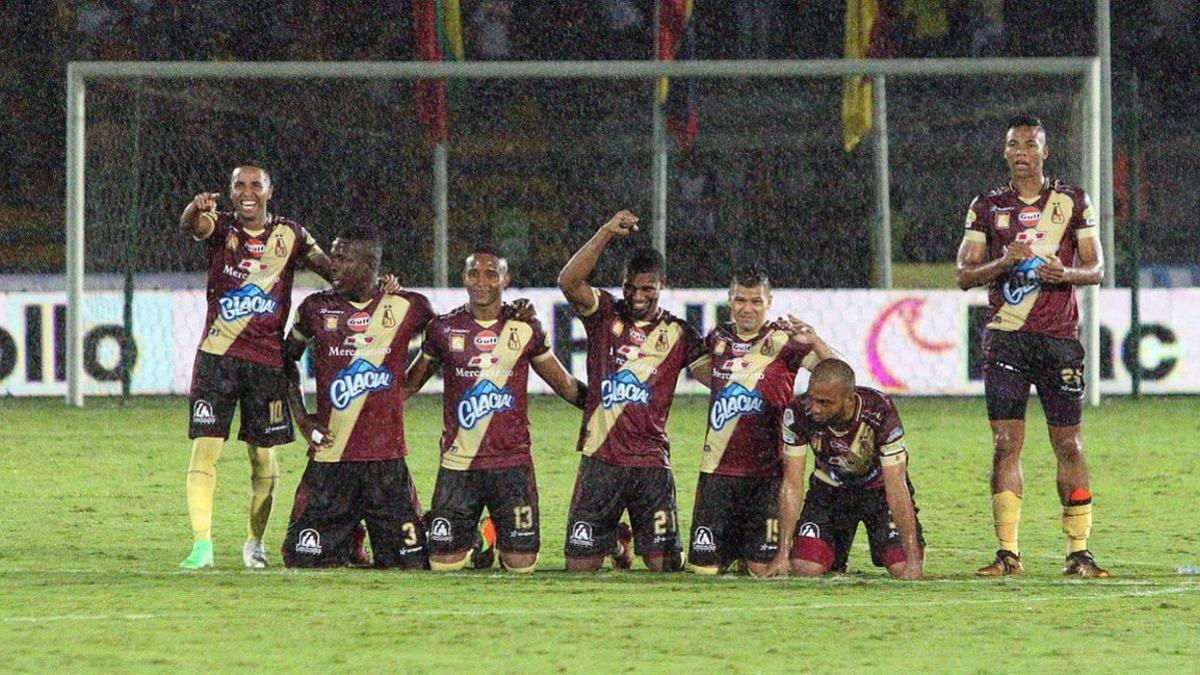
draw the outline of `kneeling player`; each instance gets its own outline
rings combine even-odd
[[[480,515],[485,505],[497,530],[501,564],[510,571],[525,573],[534,571],[540,548],[539,508],[532,456],[527,407],[528,374],[530,367],[564,399],[581,407],[588,389],[569,374],[551,351],[547,335],[536,318],[519,319],[502,306],[502,293],[510,281],[507,262],[489,247],[478,247],[466,260],[462,276],[469,303],[434,319],[428,327],[420,356],[411,365],[406,376],[408,393],[415,393],[441,364],[444,386],[444,429],[441,441],[442,459],[430,512],[428,544],[433,571],[457,571],[468,565]],[[486,556],[476,567],[491,567],[491,556]]]
[[[924,544],[907,470],[907,456],[902,425],[894,405],[886,395],[871,388],[855,386],[854,371],[842,360],[826,360],[815,366],[806,395],[795,398],[784,412],[785,471],[779,494],[781,540],[779,552],[765,574],[815,576],[829,572],[836,559],[845,559],[845,549],[860,521],[866,526],[873,565],[885,567],[894,578],[922,579]],[[805,457],[811,447],[816,462],[806,497],[804,493]]]
[[[376,286],[381,247],[377,234],[363,228],[349,228],[341,232],[332,247],[333,289],[309,296],[301,303],[284,349],[290,380],[287,394],[299,428],[309,442],[309,461],[297,490],[282,552],[287,567],[320,567],[348,565],[352,560],[353,534],[360,521],[366,520],[376,567],[425,568],[425,539],[415,487],[407,467],[403,425],[404,384],[400,379],[406,365],[408,344],[433,318],[429,300],[417,293],[386,294]],[[299,377],[295,364],[310,343],[316,373],[318,410],[315,420],[306,412],[299,390]]]

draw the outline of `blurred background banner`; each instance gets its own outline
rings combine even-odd
[[[823,291],[775,289],[771,317],[792,313],[807,321],[856,368],[862,384],[900,395],[977,395],[982,394],[978,326],[986,309],[985,293],[933,290],[884,291],[853,289]],[[132,394],[187,394],[192,363],[204,316],[204,291],[196,290],[140,292],[134,304],[134,334],[131,348],[122,348],[122,294],[116,290],[89,292],[86,304],[85,359],[86,395],[120,395],[122,364],[132,369]],[[67,389],[61,351],[65,292],[0,292],[0,396],[63,395]],[[1151,289],[1142,291],[1140,354],[1145,393],[1200,393],[1200,370],[1188,356],[1200,352],[1200,289]],[[1122,289],[1101,290],[1101,368],[1103,393],[1127,393],[1137,345],[1130,336],[1129,291]],[[559,357],[580,378],[586,377],[585,331],[556,289],[510,289],[507,298],[530,297]],[[728,317],[727,292],[720,289],[667,289],[659,304],[704,332]],[[428,295],[439,313],[450,310],[466,301],[463,289],[415,289]],[[680,391],[701,393],[707,390],[683,374]],[[549,389],[536,377],[530,377],[530,391],[548,393]],[[295,290],[293,306],[315,289],[305,288]],[[802,372],[796,385],[802,391],[808,380]],[[430,384],[429,391],[440,391],[440,381]]]

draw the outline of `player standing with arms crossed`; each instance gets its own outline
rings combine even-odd
[[[985,392],[994,448],[991,482],[993,518],[999,546],[994,562],[978,570],[979,576],[1002,576],[1022,573],[1018,537],[1023,485],[1020,457],[1025,435],[1025,414],[1031,384],[1037,387],[1058,466],[1057,487],[1062,507],[1062,528],[1067,537],[1066,575],[1107,578],[1086,547],[1092,523],[1092,495],[1082,448],[1081,425],[1084,391],[1084,350],[1078,339],[1079,312],[1073,287],[1100,284],[1104,272],[1096,214],[1084,190],[1043,175],[1043,164],[1049,155],[1045,129],[1037,117],[1019,116],[1008,121],[1003,154],[1011,177],[1007,184],[976,197],[967,211],[964,236],[957,254],[956,279],[962,290],[987,284],[990,312],[983,338]]]
[[[587,280],[608,243],[637,231],[637,217],[624,209],[604,224],[561,270],[557,283],[587,331],[588,390],[578,445],[581,457],[569,514],[565,554],[569,571],[598,571],[607,555],[613,554],[616,567],[630,567],[633,554],[629,539],[636,540],[636,550],[650,570],[678,572],[682,565],[675,483],[670,464],[670,445],[666,425],[680,371],[687,366],[697,380],[708,385],[709,375],[700,334],[685,322],[658,307],[658,296],[665,284],[663,258],[650,248],[637,249],[623,267],[623,299],[618,300],[606,291],[592,288]],[[632,533],[625,532],[619,518],[626,509],[632,522]]]

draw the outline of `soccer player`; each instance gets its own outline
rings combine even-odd
[[[837,355],[809,325],[790,315],[786,321],[768,323],[766,319],[772,303],[769,278],[761,268],[751,266],[738,271],[732,278],[729,294],[732,321],[713,328],[705,339],[707,353],[703,361],[711,366],[712,378],[708,423],[692,521],[688,569],[699,574],[715,574],[729,569],[737,561],[743,561],[750,574],[761,575],[775,556],[779,542],[777,498],[782,471],[781,456],[780,415],[792,397],[796,374],[801,366],[811,370],[818,362]]]
[[[994,527],[1000,545],[993,562],[978,570],[979,576],[1003,576],[1023,572],[1017,537],[1023,490],[1020,456],[1025,436],[1024,418],[1031,384],[1037,387],[1058,467],[1057,486],[1068,549],[1064,574],[1085,577],[1108,577],[1108,572],[1097,565],[1087,545],[1092,519],[1092,496],[1082,448],[1081,423],[1084,392],[1083,366],[1084,350],[1078,339],[1078,309],[1073,287],[1099,284],[1104,276],[1097,217],[1084,190],[1045,176],[1042,165],[1049,155],[1045,128],[1037,117],[1019,115],[1008,122],[1003,153],[1009,170],[1010,182],[975,198],[966,214],[965,233],[957,254],[956,279],[962,290],[987,284],[990,312],[983,337],[985,394],[994,447],[991,481]]]
[[[666,426],[679,374],[686,365],[697,379],[707,385],[709,376],[701,338],[694,327],[658,307],[658,296],[665,284],[663,258],[649,247],[635,250],[623,268],[623,300],[586,282],[608,242],[637,232],[637,217],[623,209],[604,224],[572,257],[558,275],[558,284],[571,306],[581,318],[587,334],[588,391],[578,444],[581,457],[569,513],[565,551],[568,571],[595,571],[611,553],[616,567],[629,568],[634,552],[632,540],[647,567],[657,571],[679,571],[682,563],[675,484],[670,462],[670,447]],[[626,509],[632,522],[632,533],[619,519]]]
[[[427,297],[403,290],[391,295],[378,287],[378,271],[382,248],[378,235],[365,227],[349,227],[341,231],[331,247],[332,289],[310,295],[300,305],[284,348],[288,383],[288,399],[299,428],[309,443],[309,460],[298,488],[281,555],[288,567],[344,566],[353,561],[354,533],[360,521],[365,520],[371,543],[375,566],[420,569],[426,564],[425,537],[416,490],[404,459],[407,454],[403,423],[404,383],[402,378],[412,337],[420,333],[434,316]],[[299,390],[299,373],[295,364],[310,344],[317,385],[317,414],[315,420],[306,410]]]
[[[202,338],[195,359],[190,396],[189,438],[194,439],[187,477],[187,501],[194,538],[192,553],[180,564],[184,569],[197,569],[213,565],[211,526],[217,462],[230,428],[235,406],[242,406],[239,439],[247,443],[251,467],[251,494],[248,537],[243,550],[243,564],[254,569],[267,566],[262,540],[271,511],[278,470],[273,447],[291,442],[293,435],[281,372],[283,327],[289,311],[295,265],[301,260],[324,278],[330,279],[329,259],[302,225],[267,211],[274,188],[269,174],[260,167],[245,165],[233,169],[229,184],[234,210],[217,212],[218,193],[200,193],[186,206],[179,220],[183,232],[208,244],[207,314]]]
[[[535,569],[540,548],[540,518],[527,411],[527,386],[530,366],[562,398],[581,408],[588,388],[569,374],[551,350],[548,337],[537,319],[504,318],[501,296],[511,281],[506,260],[490,247],[480,246],[466,258],[462,279],[468,295],[468,303],[429,322],[421,353],[409,367],[406,377],[408,395],[414,394],[440,366],[444,382],[444,405],[441,462],[428,519],[430,563],[434,571],[455,571],[467,566],[482,511],[485,505],[498,532],[497,546],[502,566],[513,572],[528,573]]]
[[[779,550],[763,576],[787,575],[816,576],[828,573],[838,559],[845,559],[859,521],[866,527],[873,565],[885,567],[894,578],[922,579],[924,543],[907,471],[907,453],[901,420],[890,398],[875,389],[856,386],[854,371],[844,361],[829,358],[816,365],[805,395],[794,398],[783,413],[784,475],[778,493],[779,524],[781,536]],[[815,464],[806,496],[804,486],[806,457],[811,448]]]

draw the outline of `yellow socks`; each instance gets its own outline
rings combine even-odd
[[[994,524],[996,535],[999,541],[999,548],[1019,556],[1018,535],[1018,529],[1021,511],[1022,497],[1011,491],[1005,491],[992,495],[992,505]]]
[[[278,469],[274,447],[260,447],[249,445],[248,449],[251,468],[251,491],[248,528],[248,539],[257,542],[262,540],[272,510],[274,493],[278,477]]]
[[[1074,488],[1067,503],[1063,508],[1062,515],[1062,529],[1067,536],[1068,554],[1087,549],[1087,542],[1090,532],[1092,521],[1092,500],[1090,491],[1086,488]]]
[[[223,438],[203,437],[194,440],[186,481],[187,501],[190,519],[195,541],[211,541],[212,516],[216,476],[216,465],[222,449]]]

